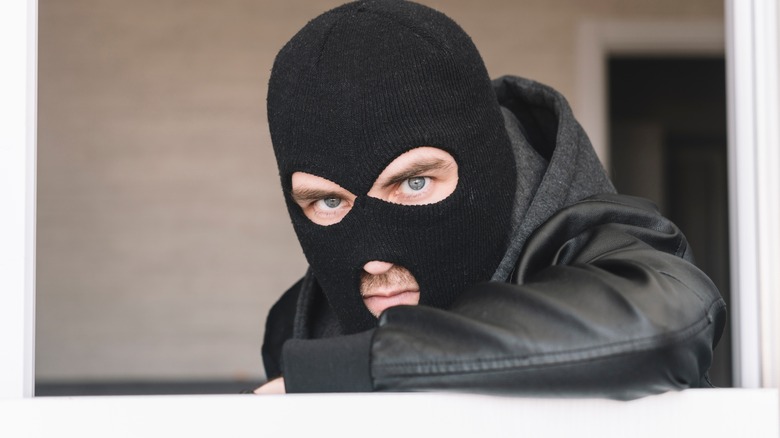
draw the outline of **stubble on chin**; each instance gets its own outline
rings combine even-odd
[[[393,266],[391,269],[383,274],[375,275],[364,272],[361,276],[361,281],[360,290],[365,305],[372,314],[377,318],[385,309],[398,305],[418,305],[420,295],[419,286],[413,275],[405,268],[398,266]]]

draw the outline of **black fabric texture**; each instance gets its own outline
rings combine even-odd
[[[314,340],[291,340],[286,343],[283,352],[283,363],[285,363],[285,376],[290,375],[297,378],[285,378],[285,388],[288,393],[307,392],[369,392],[373,390],[370,372],[369,351],[373,333],[373,329],[362,333],[333,338]],[[316,362],[310,359],[317,358]]]
[[[308,290],[308,288],[302,288],[303,279],[301,279],[285,292],[279,300],[272,307],[266,320],[264,341],[261,352],[265,369],[266,378],[269,380],[278,377],[282,374],[282,365],[279,360],[281,356],[284,342],[294,336],[294,330],[293,326],[294,320],[286,315],[292,315],[297,313],[298,302],[301,290]]]
[[[268,106],[269,125],[282,183],[292,222],[312,271],[344,333],[356,333],[376,326],[376,318],[368,312],[360,294],[360,275],[366,262],[379,259],[409,269],[420,286],[420,304],[447,309],[466,286],[492,277],[507,248],[516,179],[515,162],[498,102],[483,63],[470,38],[451,19],[427,7],[408,2],[376,0],[351,3],[327,12],[309,23],[278,53],[269,83]],[[420,146],[438,147],[453,156],[458,165],[458,184],[452,195],[435,204],[407,206],[365,196],[386,165],[403,153]],[[339,223],[323,226],[312,223],[291,197],[291,175],[299,170],[334,182],[357,196],[353,208]]]

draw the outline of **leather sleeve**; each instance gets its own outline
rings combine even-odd
[[[647,201],[616,195],[599,195],[562,210],[540,227],[528,240],[513,275],[513,284],[489,282],[468,288],[449,312],[421,306],[391,308],[383,314],[371,344],[370,371],[374,390],[464,390],[535,395],[594,396],[629,399],[666,391],[705,385],[713,350],[725,325],[725,305],[713,283],[691,263],[692,258],[683,234]]]

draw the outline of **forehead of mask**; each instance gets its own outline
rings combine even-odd
[[[367,195],[391,203],[406,205],[422,205],[440,202],[454,192],[458,181],[458,166],[453,156],[441,149],[426,146],[412,149],[395,158],[377,177]],[[292,198],[301,208],[304,214],[315,224],[326,226],[340,222],[351,210],[357,196],[337,183],[317,175],[304,172],[295,172],[292,176]]]

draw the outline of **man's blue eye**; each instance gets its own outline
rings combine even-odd
[[[425,187],[426,183],[426,178],[424,177],[415,177],[408,179],[406,183],[409,187],[410,188],[415,191],[418,191]]]
[[[334,208],[338,207],[341,203],[341,199],[339,198],[325,198],[324,200],[323,198],[323,203],[329,208]]]

